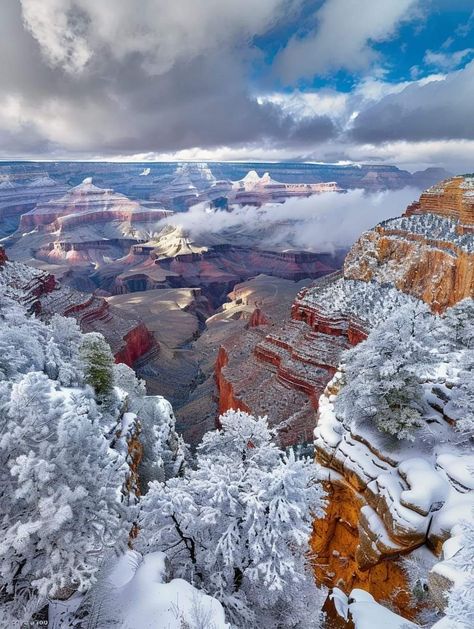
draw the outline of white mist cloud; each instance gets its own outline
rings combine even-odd
[[[405,188],[401,190],[369,193],[359,189],[351,190],[346,193],[325,193],[307,198],[291,199],[282,204],[269,204],[259,208],[251,206],[237,207],[231,211],[219,210],[211,210],[204,204],[197,204],[184,213],[178,213],[166,222],[182,227],[192,238],[205,243],[218,236],[240,244],[257,244],[262,248],[271,247],[329,252],[352,245],[361,233],[383,220],[402,214],[408,204],[419,196],[419,190],[412,188]]]

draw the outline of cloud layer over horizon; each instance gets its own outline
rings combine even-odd
[[[465,0],[303,0],[140,0],[20,0],[0,5],[0,53],[5,61],[0,67],[0,157],[174,159],[292,159],[326,161],[394,162],[412,169],[436,164],[458,171],[470,165],[474,151],[474,128],[470,109],[474,88],[474,49],[468,45],[474,31],[474,13]],[[457,152],[451,143],[460,142]]]

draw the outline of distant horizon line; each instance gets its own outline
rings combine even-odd
[[[284,160],[230,160],[188,159],[166,160],[130,160],[97,158],[93,159],[74,159],[60,158],[56,159],[50,158],[46,159],[40,158],[0,158],[0,165],[8,162],[23,163],[95,163],[134,164],[168,164],[191,163],[220,164],[280,164],[313,165],[343,167],[356,167],[360,168],[365,166],[372,167],[394,167],[400,170],[412,171],[408,168],[399,166],[395,162],[389,163],[379,163],[344,160],[337,162]],[[448,171],[442,166],[427,166],[419,170],[437,169]]]

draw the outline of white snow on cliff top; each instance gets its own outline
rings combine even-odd
[[[370,282],[340,278],[333,282],[316,284],[314,288],[309,288],[305,295],[297,299],[298,303],[316,307],[324,314],[328,316],[341,315],[352,315],[372,326],[385,319],[391,311],[395,310],[405,304],[419,302],[416,298],[406,294],[389,285],[384,285],[374,281]]]

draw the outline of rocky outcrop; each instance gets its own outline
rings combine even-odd
[[[48,273],[34,269],[25,265],[9,262],[4,250],[0,247],[0,285],[2,294],[11,298],[25,306],[29,312],[39,314],[42,312],[42,299],[56,288],[57,285],[54,277]]]
[[[262,325],[268,325],[270,322],[269,318],[265,314],[261,308],[256,307],[251,316],[248,323],[248,328],[255,327]]]
[[[111,347],[117,362],[123,362],[130,366],[143,355],[150,351],[155,344],[153,336],[142,322],[137,319],[110,306],[105,298],[94,295],[88,295],[66,287],[62,287],[45,296],[41,302],[43,314],[47,316],[58,312],[66,316],[75,317],[83,332],[99,332],[103,334]]]
[[[227,381],[223,373],[223,369],[227,366],[229,358],[227,352],[223,346],[219,350],[216,362],[216,380],[219,393],[219,402],[218,411],[219,415],[225,412],[229,409],[238,409],[243,411],[250,412],[249,407],[241,400],[237,396],[231,383]]]
[[[71,229],[83,224],[100,223],[116,221],[156,221],[169,215],[171,213],[161,209],[142,208],[138,202],[128,199],[125,195],[115,192],[111,189],[105,189],[94,185],[90,176],[80,184],[71,189],[61,198],[39,203],[31,210],[21,216],[19,229],[26,232],[41,226],[47,227],[49,231],[54,232],[60,230]]]
[[[348,593],[352,587],[360,587],[374,595],[377,600],[391,600],[405,617],[417,611],[410,608],[406,572],[399,563],[400,557],[423,547],[425,560],[431,554],[431,564],[441,555],[444,542],[450,538],[453,528],[461,517],[469,517],[474,504],[474,496],[471,489],[474,485],[470,453],[448,454],[433,444],[448,442],[452,429],[443,408],[447,400],[431,395],[430,402],[438,417],[432,445],[426,446],[423,456],[418,445],[386,443],[374,430],[345,425],[334,411],[334,404],[342,381],[341,374],[337,373],[321,398],[315,435],[316,460],[326,473],[329,499],[325,517],[315,522],[312,547],[316,555],[315,570],[318,579],[330,587],[339,587]],[[434,571],[430,576],[436,589],[440,584]]]
[[[458,177],[437,185],[421,195],[419,202],[410,206],[403,217],[384,222],[362,236],[347,255],[342,274],[333,274],[318,280],[298,294],[291,309],[291,320],[277,330],[272,330],[263,337],[263,330],[239,344],[224,345],[228,361],[220,370],[217,366],[217,383],[227,392],[223,399],[232,402],[229,390],[238,391],[237,399],[255,412],[261,412],[270,404],[264,393],[257,393],[263,387],[286,402],[268,410],[271,422],[287,429],[302,402],[301,394],[305,395],[304,408],[309,403],[312,409],[317,410],[319,397],[338,366],[342,352],[365,339],[372,326],[387,315],[389,311],[413,298],[423,299],[436,311],[440,311],[462,299],[474,295],[474,237],[471,231],[474,221],[474,178]],[[315,421],[315,415],[307,415],[306,435]],[[289,439],[298,439],[302,435],[294,431]],[[222,402],[220,410],[228,408],[226,402]],[[293,405],[287,402],[295,395]],[[250,370],[252,374],[250,379],[245,372]]]
[[[335,192],[340,190],[336,182],[308,183],[284,183],[274,180],[267,171],[260,177],[255,170],[250,170],[243,179],[232,183],[231,188],[226,195],[228,202],[241,205],[261,205],[265,203],[274,202],[281,203],[290,198],[306,197],[325,192]]]
[[[474,177],[456,177],[431,188],[420,196],[420,200],[410,206],[402,218],[385,221],[361,237],[348,254],[344,266],[344,274],[346,278],[383,283],[389,282],[402,291],[415,296],[429,304],[433,310],[439,312],[458,301],[474,294]]]
[[[137,360],[148,353],[156,344],[156,342],[146,327],[143,323],[139,323],[123,336],[124,346],[122,349],[115,353],[115,360],[119,363],[124,363],[132,367]]]
[[[319,398],[338,367],[342,352],[366,338],[371,326],[391,308],[396,308],[411,298],[388,286],[380,287],[376,282],[347,281],[337,272],[316,280],[312,287],[301,290],[294,301],[291,310],[291,319],[277,326],[261,326],[250,328],[246,333],[227,338],[221,349],[226,359],[216,362],[216,377],[220,412],[227,410],[235,403],[256,413],[268,415],[269,423],[277,429],[281,443],[288,445],[310,440],[315,424]]]
[[[17,229],[21,215],[31,211],[37,204],[62,197],[70,186],[59,183],[51,178],[45,173],[35,177],[29,177],[19,173],[12,173],[6,176],[0,177],[0,237],[9,235]]]
[[[140,357],[151,350],[155,343],[153,336],[142,322],[131,316],[127,316],[111,307],[103,297],[81,293],[58,283],[53,275],[17,262],[8,262],[2,248],[4,260],[0,267],[0,285],[2,293],[27,307],[30,312],[34,312],[40,316],[47,317],[58,314],[75,318],[84,333],[93,331],[102,333],[110,345],[117,361],[125,363],[130,366]]]
[[[342,266],[345,251],[338,251],[334,254],[300,251],[263,250],[258,248],[231,243],[212,234],[200,241],[195,241],[179,227],[167,226],[151,241],[134,245],[129,256],[120,261],[124,268],[116,277],[110,289],[113,294],[119,294],[165,287],[200,287],[216,308],[222,303],[235,284],[260,274],[270,275],[295,281],[305,278],[318,278]],[[106,269],[98,273],[108,273]]]

